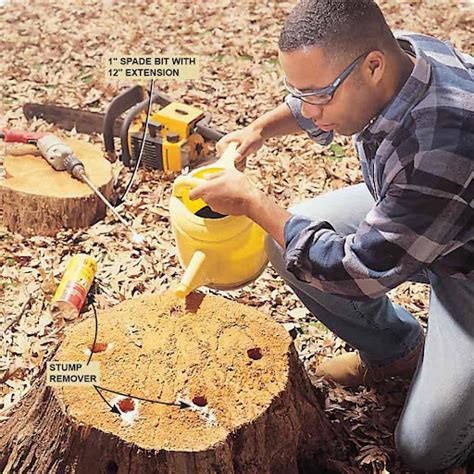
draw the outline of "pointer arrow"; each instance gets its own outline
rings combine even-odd
[[[189,408],[191,405],[183,401],[178,402],[180,403],[167,402],[160,400],[154,400],[128,394],[109,389],[100,386],[94,385],[94,387],[105,401],[105,398],[100,394],[99,389],[110,392],[115,394],[124,396],[129,398],[136,399],[153,403],[163,404],[169,406],[176,406],[180,408],[180,409]],[[106,403],[110,406],[113,412],[112,407],[107,401]]]
[[[94,385],[95,390],[96,390],[99,395],[103,400],[109,407],[113,413],[121,414],[118,408],[114,405],[113,406],[109,404],[109,403],[98,389],[97,386]]]

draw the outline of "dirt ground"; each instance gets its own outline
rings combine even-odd
[[[158,88],[177,100],[201,107],[212,114],[214,124],[223,131],[231,131],[242,127],[281,102],[284,94],[277,58],[277,38],[285,17],[293,6],[293,2],[250,1],[177,2],[155,1],[0,1],[1,46],[5,53],[1,66],[3,96],[0,126],[33,131],[60,131],[42,120],[25,121],[21,106],[27,102],[49,102],[103,113],[114,96],[131,84],[126,82],[108,82],[105,77],[103,56],[110,53],[151,55],[166,54],[196,54],[202,58],[201,79],[187,82],[155,81]],[[46,309],[70,255],[80,252],[93,252],[97,259],[96,300],[99,309],[105,309],[133,296],[156,293],[168,289],[181,274],[169,225],[168,203],[173,175],[140,171],[121,212],[146,239],[145,247],[138,248],[126,238],[126,231],[110,216],[88,229],[61,232],[55,237],[23,238],[0,226],[0,329],[2,333],[0,353],[0,418],[26,393],[56,349],[71,321],[53,320]],[[357,159],[348,139],[339,137],[325,149],[301,135],[270,140],[258,154],[250,158],[246,172],[259,187],[285,205],[362,180]],[[345,473],[374,472],[409,473],[394,450],[393,433],[407,388],[402,382],[389,382],[381,392],[367,389],[347,390],[317,381],[326,398],[325,412],[346,434],[349,454],[339,471]],[[293,333],[301,359],[307,363],[351,349],[321,325],[302,305],[270,266],[256,283],[237,291],[219,293],[270,315]],[[434,35],[448,40],[465,52],[474,53],[474,22],[471,2],[448,0],[386,1],[379,2],[391,27]],[[425,325],[427,321],[428,287],[418,284],[403,284],[391,293],[394,299],[405,306]],[[123,190],[128,178],[127,172],[116,163],[118,193]],[[64,132],[65,136],[100,143],[103,137]],[[92,318],[89,306],[79,320]]]

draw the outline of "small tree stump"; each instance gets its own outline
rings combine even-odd
[[[301,465],[311,465],[311,472],[321,472],[337,437],[321,408],[313,388],[306,375],[289,336],[275,321],[252,308],[216,296],[191,294],[185,303],[169,293],[126,301],[98,315],[98,335],[92,360],[101,363],[101,386],[130,396],[125,398],[101,389],[102,394],[111,406],[119,406],[121,414],[112,412],[93,387],[46,387],[44,378],[39,381],[8,420],[0,424],[0,471],[20,473],[184,473],[296,473]],[[95,322],[92,318],[81,322],[69,330],[55,358],[61,361],[87,360],[87,348],[93,346]],[[191,407],[168,406],[132,397],[170,402],[188,401]]]
[[[54,235],[63,228],[76,228],[90,226],[105,216],[106,207],[87,185],[70,176],[67,171],[55,171],[38,153],[36,147],[28,145],[20,147],[13,147],[5,157],[4,166],[7,179],[0,181],[0,205],[3,211],[3,220],[8,229],[13,232],[18,232],[24,235]],[[105,159],[99,146],[64,137],[63,141],[71,147],[78,158],[82,161],[91,180],[108,199],[112,195],[112,165]]]

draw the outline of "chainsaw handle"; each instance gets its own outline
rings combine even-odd
[[[143,111],[147,109],[149,100],[148,98],[143,100],[139,103],[132,107],[122,123],[120,136],[121,140],[121,160],[125,166],[130,167],[131,163],[131,158],[129,146],[128,134],[129,128],[135,117]],[[164,107],[172,102],[172,99],[160,92],[154,93],[151,100],[152,104],[157,103],[162,107]]]
[[[145,91],[143,86],[135,85],[119,95],[111,102],[105,114],[103,125],[104,146],[110,161],[114,162],[117,158],[115,153],[114,134],[114,125],[116,121],[125,111],[130,110],[122,124],[120,133],[122,149],[125,156],[127,167],[130,160],[130,157],[128,145],[128,130],[131,123],[137,114],[146,108],[149,100],[145,98]],[[159,92],[152,96],[152,103],[158,103],[162,106],[168,105],[172,99]],[[127,138],[124,141],[124,130]]]
[[[116,119],[119,118],[122,113],[138,102],[143,100],[144,96],[143,86],[137,85],[130,88],[116,97],[110,104],[105,114],[103,127],[104,145],[110,162],[115,162],[117,158],[115,153],[114,134],[113,132]]]
[[[131,167],[131,158],[129,142],[129,128],[135,118],[148,107],[149,99],[145,97],[145,91],[142,86],[137,85],[130,88],[115,98],[109,106],[105,114],[103,132],[105,149],[110,161],[115,162],[117,158],[115,151],[114,136],[114,125],[116,121],[125,111],[130,110],[122,122],[120,131],[121,149],[121,160],[125,166]],[[225,135],[223,132],[216,130],[209,126],[211,119],[210,113],[205,113],[203,118],[195,125],[194,132],[200,134],[205,140],[212,141],[218,141]],[[151,101],[158,104],[162,107],[169,105],[173,100],[168,96],[160,92],[153,94]]]
[[[205,140],[210,141],[218,141],[225,136],[225,133],[219,130],[217,130],[207,125],[210,123],[211,115],[206,112],[204,118],[197,123],[195,127],[194,132],[200,134]]]

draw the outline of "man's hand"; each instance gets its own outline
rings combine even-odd
[[[190,191],[189,198],[193,200],[201,198],[209,205],[212,210],[221,214],[232,215],[245,215],[258,224],[276,240],[281,247],[285,248],[284,231],[285,224],[291,215],[287,210],[280,207],[267,196],[256,188],[243,173],[236,170],[228,170],[218,173],[209,173],[207,177],[208,181]]]
[[[262,146],[265,140],[277,136],[302,133],[304,132],[293,115],[289,107],[286,103],[282,103],[272,110],[271,110],[260,117],[243,129],[234,131],[224,136],[216,145],[217,151],[220,156],[223,152],[230,142],[237,142],[240,146],[236,149],[240,156],[236,161],[235,165],[238,170],[244,170],[247,157],[257,152]]]
[[[216,148],[219,155],[223,153],[226,147],[232,142],[237,142],[239,146],[238,145],[237,152],[241,155],[237,159],[235,163],[236,168],[241,172],[245,167],[248,155],[255,153],[261,148],[264,142],[262,135],[262,131],[260,129],[248,126],[242,129],[232,132],[226,135],[216,144]]]
[[[236,170],[226,170],[218,173],[210,173],[205,176],[208,181],[190,191],[189,198],[193,200],[201,198],[210,206],[213,211],[227,215],[244,215],[249,216],[251,212],[251,208],[255,205],[260,197],[260,191],[258,191],[244,174]]]

